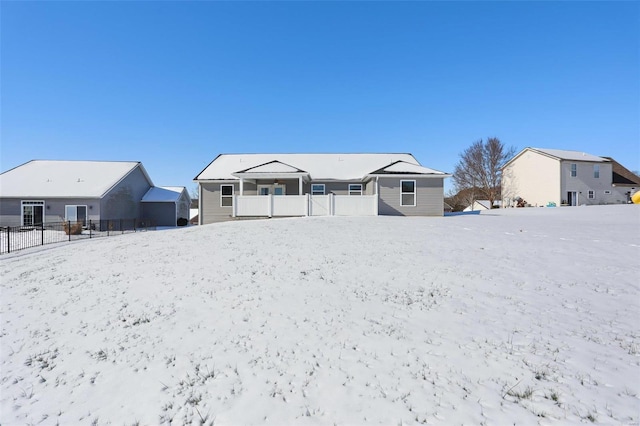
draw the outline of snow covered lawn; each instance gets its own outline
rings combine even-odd
[[[640,206],[605,206],[597,207],[518,209],[439,218],[366,217],[362,218],[327,217],[244,221],[83,241],[0,256],[1,285],[0,424],[14,424],[202,424],[351,424],[562,424],[566,423],[637,424],[640,420],[640,266]]]

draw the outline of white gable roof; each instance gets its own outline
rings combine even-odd
[[[69,161],[47,160],[34,160],[0,174],[0,197],[56,198],[100,198],[136,168],[140,167],[143,173],[152,186],[151,181],[140,162],[96,161]]]
[[[557,158],[563,160],[578,161],[601,162],[607,162],[608,160],[604,158],[583,152],[579,151],[552,149],[531,148],[532,150],[540,152]]]
[[[144,202],[177,202],[180,198],[182,194],[185,190],[185,187],[174,187],[167,186],[163,187],[151,187],[143,197],[141,201]]]
[[[290,167],[289,172],[295,169],[308,172],[311,179],[316,181],[323,180],[359,180],[369,174],[399,161],[405,162],[406,166],[412,165],[422,168],[419,163],[410,153],[369,153],[361,154],[342,154],[221,154],[198,175],[194,180],[218,180],[235,179],[234,174],[243,171],[274,162],[281,163]]]
[[[374,172],[371,174],[425,174],[430,175],[434,174],[439,175],[445,175],[445,173],[429,168],[414,164],[408,163],[404,161],[399,161],[388,166]]]
[[[238,173],[298,173],[303,171],[296,168],[278,161],[271,161],[271,162],[247,169]]]

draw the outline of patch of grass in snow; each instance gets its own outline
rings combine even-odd
[[[511,396],[517,399],[517,400],[526,399],[530,399],[533,395],[534,391],[532,387],[527,386],[524,390],[520,391],[514,389],[508,390],[507,395]]]
[[[106,361],[108,357],[108,353],[107,350],[103,349],[101,349],[92,354],[92,357],[98,360],[99,361]]]
[[[588,412],[586,415],[582,415],[578,413],[578,415],[581,419],[591,421],[589,422],[595,423],[597,420],[597,413]]]
[[[421,309],[429,309],[441,302],[441,299],[449,295],[449,290],[439,286],[434,285],[431,289],[427,289],[423,287],[419,287],[416,289],[403,289],[388,293],[383,297],[383,301],[389,303],[410,307],[415,305]]]
[[[552,391],[550,394],[546,395],[545,394],[545,398],[550,400],[554,402],[555,404],[559,406],[560,404],[560,397],[558,392],[556,391]]]
[[[504,400],[506,396],[510,396],[516,399],[515,403],[523,399],[529,399],[533,396],[534,390],[529,385],[522,391],[516,389],[522,380],[519,380],[516,384],[512,386],[503,393],[502,397]]]
[[[41,370],[46,370],[51,371],[56,365],[52,362],[58,357],[58,349],[56,348],[55,350],[42,352],[34,355],[30,355],[25,361],[24,364],[29,367],[39,368]]]

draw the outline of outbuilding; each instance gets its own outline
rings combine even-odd
[[[183,226],[187,224],[189,219],[191,199],[185,187],[179,187],[168,186],[164,187],[152,187],[143,197],[141,201],[142,205],[143,216],[154,221],[157,226]]]

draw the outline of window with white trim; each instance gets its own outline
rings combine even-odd
[[[576,177],[577,175],[577,165],[576,163],[572,163],[570,167],[571,167],[570,172],[570,176],[572,177]]]
[[[600,166],[598,164],[594,164],[593,168],[594,178],[599,178],[600,176]]]
[[[595,191],[593,190],[589,190],[588,193],[588,199],[595,199]]]
[[[325,195],[325,184],[312,184],[311,187],[311,195]]]
[[[363,185],[361,184],[349,184],[348,189],[348,194],[351,195],[362,195],[363,193]]]
[[[220,207],[233,207],[233,201],[234,187],[233,185],[229,185],[222,184],[220,187]]]
[[[416,180],[401,180],[400,184],[401,188],[401,206],[416,206]]]

